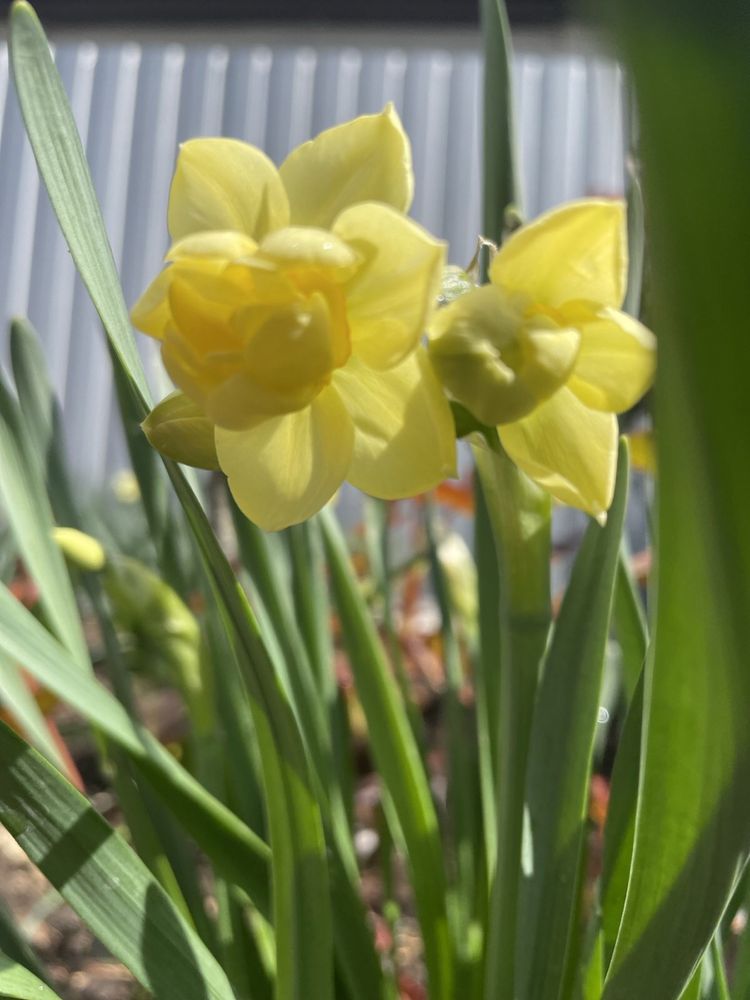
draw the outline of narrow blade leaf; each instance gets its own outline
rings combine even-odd
[[[233,996],[224,972],[139,858],[67,781],[7,727],[0,723],[0,819],[37,866],[110,951],[126,965],[141,984],[157,996],[182,1000],[232,1000]]]
[[[531,861],[531,871],[523,877],[520,894],[517,951],[518,995],[531,1000],[552,1000],[564,996],[569,973],[568,958],[576,929],[592,759],[619,549],[627,497],[628,473],[627,445],[620,444],[616,492],[604,528],[591,521],[577,558],[554,629],[535,708],[530,745],[527,784]]]
[[[149,392],[141,362],[134,343],[114,260],[82,147],[66,94],[50,54],[47,40],[35,13],[29,4],[20,0],[12,6],[10,20],[10,53],[15,83],[27,132],[51,201],[77,267],[119,357],[144,399],[149,399]]]

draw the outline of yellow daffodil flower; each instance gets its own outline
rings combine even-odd
[[[616,414],[632,407],[652,383],[655,363],[655,340],[650,330],[620,310],[625,293],[627,270],[626,219],[622,201],[587,199],[561,206],[516,231],[496,253],[490,269],[490,283],[467,293],[436,313],[430,325],[430,359],[448,392],[486,425],[497,425],[501,443],[510,457],[525,473],[559,500],[603,519],[613,497],[618,435]]]
[[[329,130],[294,150],[278,170],[260,150],[234,139],[194,139],[181,146],[170,195],[168,221],[172,242],[165,268],[132,309],[133,324],[161,342],[162,359],[173,381],[188,398],[171,397],[152,412],[145,430],[163,452],[190,461],[189,435],[196,431],[196,464],[214,464],[212,447],[238,504],[249,518],[270,531],[301,521],[323,507],[344,480],[375,496],[394,499],[431,489],[455,468],[455,438],[449,407],[420,342],[440,285],[445,248],[404,215],[411,201],[413,185],[410,146],[394,108],[388,105],[382,113],[359,118]]]

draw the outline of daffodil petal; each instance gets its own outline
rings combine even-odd
[[[584,404],[595,409],[618,413],[629,409],[643,396],[653,381],[656,359],[656,338],[642,323],[616,309],[604,309],[591,321],[579,326],[581,334],[581,345],[573,373],[567,384]]]
[[[355,427],[354,452],[347,479],[355,486],[371,495],[387,499],[396,499],[412,496],[434,487],[445,478],[455,474],[455,431],[450,409],[423,350],[419,349],[399,365],[386,371],[373,370],[354,357],[344,368],[334,373],[333,382],[341,396]]]
[[[206,230],[192,233],[173,243],[165,257],[165,261],[174,261],[184,257],[191,258],[218,258],[228,261],[251,256],[255,253],[257,246],[256,242],[243,232],[235,231],[210,231]]]
[[[351,421],[337,392],[330,386],[316,397],[311,406],[297,412],[265,420],[248,430],[234,431],[216,428],[216,445],[220,466],[228,477],[230,489],[238,505],[245,515],[265,530],[278,530],[303,520],[320,510],[346,478],[352,454],[354,433]]]
[[[534,303],[555,307],[576,299],[592,300],[604,306],[619,308],[624,298],[627,272],[627,252],[625,207],[623,201],[591,198],[572,202],[550,211],[517,230],[502,246],[491,263],[490,280],[508,293],[520,293]]]
[[[526,417],[498,428],[501,443],[511,458],[526,474],[560,501],[583,510],[598,518],[603,517],[611,504],[615,481],[618,429],[616,416],[588,409],[568,387],[563,387]]]
[[[365,202],[345,210],[337,219],[333,228],[334,233],[360,254],[363,263],[346,287],[347,311],[353,353],[372,367],[387,368],[399,363],[414,349],[423,333],[439,292],[445,255],[445,244],[432,238],[419,226],[388,206]]]
[[[381,113],[363,116],[325,131],[292,151],[278,171],[288,194],[292,224],[314,226],[329,229],[335,218],[348,206],[365,201],[380,201],[404,212],[409,208],[413,194],[413,178],[410,144],[393,105],[389,104]]]
[[[191,140],[181,145],[170,193],[167,225],[174,241],[202,231],[234,230],[258,240],[267,233],[288,223],[289,211],[287,197],[277,170],[268,157],[255,147],[235,139],[205,138]]]
[[[151,283],[132,308],[130,314],[131,321],[136,328],[158,340],[162,340],[170,321],[169,291],[173,275],[171,269],[167,268],[160,273]]]
[[[358,256],[354,250],[331,232],[313,227],[302,227],[290,226],[268,235],[263,241],[260,248],[262,258],[290,267],[310,267],[319,272],[328,273],[333,277],[344,280],[356,271],[358,263]]]

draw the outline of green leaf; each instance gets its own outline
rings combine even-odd
[[[47,41],[33,8],[22,0],[13,3],[10,16],[10,55],[16,88],[27,132],[50,198],[75,263],[120,360],[145,400],[149,400],[149,391],[142,365],[133,340],[126,306],[123,299],[116,268],[83,150],[65,91],[50,55]]]
[[[647,629],[646,618],[641,599],[629,565],[629,557],[624,544],[621,549],[617,572],[613,613],[614,630],[621,649],[622,659],[622,679],[626,700],[629,704],[641,676],[646,657],[647,641]]]
[[[515,139],[513,123],[512,80],[512,55],[511,38],[505,0],[479,0],[485,52],[484,96],[483,221],[484,235],[499,244],[504,234],[506,209],[513,205],[518,205],[520,198],[517,181]]]
[[[189,927],[147,868],[79,793],[40,756],[4,725],[0,725],[0,818],[30,858],[103,943],[128,968],[143,986],[161,998],[232,1000],[233,996],[224,972],[195,933]]]
[[[28,739],[42,754],[64,774],[66,769],[58,747],[53,740],[43,714],[36,700],[16,663],[5,655],[0,653],[0,704],[9,711]]]
[[[221,611],[223,623],[235,638],[236,650],[251,705],[263,767],[273,863],[274,919],[277,941],[278,996],[283,998],[309,995],[319,990],[321,996],[327,996],[330,989],[332,941],[330,909],[320,906],[320,900],[328,896],[330,886],[321,813],[313,787],[311,769],[295,718],[275,675],[254,616],[201,507],[178,467],[167,461],[166,467],[208,570]]]
[[[516,958],[517,994],[528,1000],[556,1000],[565,996],[570,987],[570,956],[577,951],[574,940],[577,929],[593,749],[597,724],[602,677],[628,486],[627,445],[621,442],[615,495],[604,528],[592,520],[576,559],[547,654],[536,703],[531,734],[527,779],[528,853],[519,897],[519,928]]]
[[[88,658],[73,590],[63,556],[51,535],[54,523],[46,493],[39,463],[24,444],[24,430],[18,406],[4,381],[0,377],[0,465],[3,471],[0,477],[0,494],[21,555],[40,592],[41,602],[52,629],[81,664],[85,664]]]
[[[604,940],[605,963],[609,964],[621,922],[630,874],[637,811],[643,712],[643,675],[632,697],[621,734],[611,778],[610,793],[604,837],[603,864],[601,883],[602,924]]]
[[[325,509],[318,515],[328,559],[335,602],[338,609],[357,690],[367,721],[370,744],[377,768],[387,788],[400,827],[408,858],[422,934],[431,995],[436,1000],[453,1000],[453,945],[449,938],[445,898],[444,864],[437,819],[427,779],[409,720],[370,614],[355,579],[340,529],[331,510]]]
[[[0,650],[19,662],[47,688],[68,703],[130,754],[137,766],[143,769],[162,796],[177,813],[198,842],[225,872],[246,888],[259,908],[267,911],[268,848],[227,809],[205,791],[150,734],[138,728],[115,698],[91,676],[83,673],[69,654],[19,602],[4,587],[0,587]]]
[[[747,668],[747,610],[750,605],[750,521],[747,516],[750,469],[743,456],[750,411],[747,377],[747,276],[750,271],[750,212],[746,166],[750,159],[750,93],[746,84],[750,29],[745,2],[732,0],[712,9],[697,0],[652,4],[642,0],[617,0],[616,24],[638,97],[653,276],[653,323],[659,337],[659,366],[655,391],[659,474],[658,559],[653,641],[646,666],[641,778],[632,868],[623,916],[605,987],[605,1000],[667,1000],[680,994],[710,941],[745,859],[750,841],[750,726],[750,672]]]
[[[60,1000],[59,996],[45,983],[25,967],[14,961],[0,951],[0,997],[12,1000]]]

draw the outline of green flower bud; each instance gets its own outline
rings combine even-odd
[[[106,554],[104,548],[98,540],[76,529],[68,527],[55,527],[52,531],[53,539],[69,561],[82,570],[89,572],[98,572],[106,565]]]
[[[161,454],[175,461],[195,467],[214,470],[219,468],[214,439],[214,426],[205,416],[196,403],[183,393],[177,391],[172,393],[155,406],[141,426],[149,441]]]

